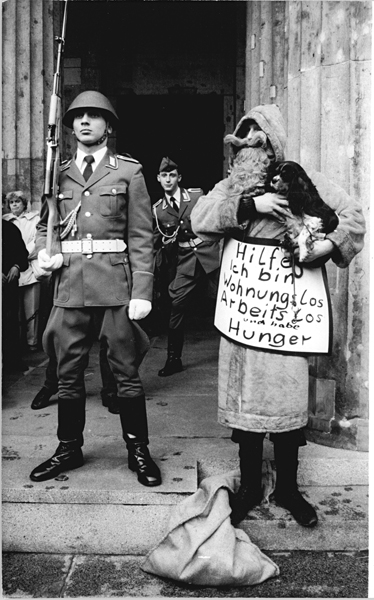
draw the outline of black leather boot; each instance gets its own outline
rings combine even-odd
[[[57,389],[53,390],[46,388],[48,387],[43,386],[36,395],[31,404],[31,409],[35,410],[39,410],[49,406],[49,402],[51,397],[57,393]]]
[[[128,450],[128,465],[129,469],[137,473],[139,482],[144,486],[153,487],[161,484],[161,474],[158,467],[151,457],[149,452],[148,445],[149,441],[145,398],[144,394],[136,397],[125,398],[119,397],[120,416],[124,439]]]
[[[112,392],[107,392],[103,390],[101,392],[102,405],[107,408],[110,413],[115,414],[119,414],[120,412],[119,405],[119,401],[116,393]]]
[[[32,471],[30,475],[30,479],[35,482],[40,482],[52,479],[56,477],[61,473],[65,471],[75,469],[81,467],[84,463],[82,451],[75,441],[71,442],[63,442],[61,441],[54,455],[49,459],[41,464]]]
[[[49,406],[49,402],[50,398],[58,392],[57,364],[57,360],[54,354],[49,357],[48,364],[46,370],[46,376],[44,384],[40,391],[36,395],[32,402],[31,409],[35,410],[39,410]]]
[[[231,517],[231,523],[235,526],[244,519],[250,510],[261,503],[263,495],[262,486],[262,459],[264,434],[242,431],[240,436],[239,449],[241,480],[240,486],[238,491],[234,496],[230,496],[230,505],[232,510]]]
[[[137,473],[138,480],[142,485],[150,487],[158,486],[162,483],[160,470],[151,457],[149,452],[148,445],[144,442],[140,442],[135,439],[128,438],[126,441],[127,442],[128,456],[128,465],[129,469]]]
[[[117,386],[116,381],[109,364],[107,356],[108,350],[108,346],[106,340],[103,339],[100,341],[99,358],[100,371],[103,385],[101,392],[102,405],[107,408],[110,413],[115,414],[119,414],[119,405],[117,395]]]
[[[184,331],[182,327],[179,327],[175,329],[169,329],[168,336],[168,348],[167,359],[164,367],[158,372],[158,376],[163,377],[170,376],[176,373],[183,371],[181,356],[183,346],[184,338]]]
[[[36,482],[40,482],[55,478],[62,472],[83,466],[83,456],[81,448],[83,445],[83,433],[85,422],[85,397],[71,399],[63,400],[59,398],[58,405],[58,424],[57,435],[60,443],[54,455],[49,459],[41,464],[32,471],[30,475],[30,479]]]
[[[317,525],[318,519],[316,512],[312,505],[307,502],[298,489],[297,482],[298,458],[298,446],[293,444],[288,444],[286,438],[282,441],[281,434],[277,434],[274,444],[274,450],[276,469],[276,484],[273,496],[277,504],[287,509],[299,524],[305,527],[313,527]]]

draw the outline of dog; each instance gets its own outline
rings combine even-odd
[[[283,161],[274,164],[269,173],[267,185],[267,191],[275,192],[286,197],[292,217],[287,220],[288,231],[283,244],[286,249],[293,251],[295,247],[299,246],[299,261],[304,262],[310,254],[315,240],[324,239],[326,234],[335,230],[339,222],[338,216],[322,199],[314,185],[303,168],[297,163],[293,161]]]

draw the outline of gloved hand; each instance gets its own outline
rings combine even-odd
[[[147,300],[141,299],[131,299],[129,305],[129,316],[130,320],[139,320],[144,318],[150,313],[152,306],[151,302]]]
[[[50,258],[45,249],[41,249],[38,254],[38,263],[39,267],[45,271],[50,272],[54,271],[58,269],[62,266],[63,262],[63,257],[61,252],[51,257]]]

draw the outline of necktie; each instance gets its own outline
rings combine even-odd
[[[179,208],[176,200],[174,197],[170,197],[170,201],[172,208],[178,212],[179,212]]]
[[[86,155],[84,158],[84,160],[87,164],[83,172],[83,176],[85,180],[86,182],[92,174],[93,172],[92,163],[93,163],[95,159],[94,158],[92,155]]]

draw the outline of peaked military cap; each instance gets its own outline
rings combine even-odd
[[[161,162],[159,169],[159,172],[169,172],[174,170],[178,170],[178,165],[168,157],[164,157]]]

